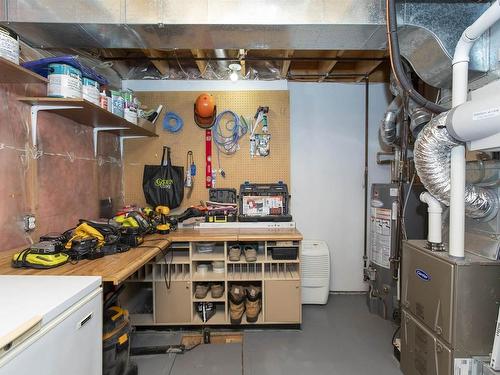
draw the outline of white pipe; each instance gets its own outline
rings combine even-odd
[[[428,205],[428,242],[435,244],[442,244],[442,235],[441,231],[442,223],[442,207],[439,201],[435,198],[428,192],[426,191],[420,194],[420,200]]]
[[[459,258],[464,258],[465,216],[465,147],[462,145],[453,148],[451,151],[450,190],[450,215],[449,238],[449,255]]]
[[[456,47],[453,60],[453,68],[452,107],[459,106],[467,101],[468,84],[468,69],[470,52],[475,42],[494,24],[500,19],[500,0],[497,0],[494,4],[489,7],[477,20],[464,31]],[[455,257],[464,258],[465,212],[465,146],[456,146],[451,153],[451,174],[450,207],[449,250],[449,254]]]

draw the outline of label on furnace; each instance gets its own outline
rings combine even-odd
[[[390,268],[391,246],[392,222],[391,218],[392,216],[392,210],[384,208],[377,208],[371,207],[370,239],[371,261],[380,266],[388,269]]]

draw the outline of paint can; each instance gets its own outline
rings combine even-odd
[[[0,57],[19,65],[19,39],[17,34],[10,30],[0,26]]]
[[[123,97],[121,94],[121,92],[117,91],[111,90],[111,112],[116,115],[122,117],[124,117],[124,104],[125,102]],[[109,106],[108,109],[109,111]]]
[[[48,77],[49,82],[48,87],[48,97],[71,98],[82,98],[82,74],[80,70],[66,64],[53,63],[48,65],[49,72]]]
[[[82,95],[84,99],[94,104],[99,105],[100,105],[100,86],[98,82],[89,78],[85,77],[83,77]]]

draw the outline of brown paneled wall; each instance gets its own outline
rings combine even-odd
[[[141,102],[154,109],[161,103],[167,111],[176,112],[184,121],[184,128],[177,133],[170,133],[162,128],[163,112],[156,123],[157,138],[126,140],[124,148],[124,190],[125,202],[145,205],[142,183],[144,164],[160,164],[162,145],[171,146],[172,152],[173,164],[186,167],[186,155],[189,150],[193,150],[197,171],[192,195],[188,197],[185,189],[185,197],[180,209],[199,204],[199,200],[208,200],[208,192],[205,186],[205,132],[193,122],[193,105],[200,92],[137,92]],[[249,132],[240,141],[240,150],[230,156],[220,154],[221,166],[227,175],[224,179],[218,174],[216,181],[216,188],[234,188],[238,190],[242,182],[268,183],[280,181],[290,184],[290,136],[289,113],[289,91],[226,91],[224,92],[211,92],[215,97],[218,111],[231,110],[252,120],[258,106],[269,106],[269,129],[271,136],[270,156],[250,158],[249,147]],[[213,167],[219,169],[216,148],[213,144]]]
[[[92,129],[51,113],[39,112],[38,129],[38,151],[36,154],[31,146],[30,106],[17,101],[15,96],[46,96],[45,85],[0,85],[0,170],[2,174],[0,181],[0,251],[22,246],[32,241],[37,241],[40,235],[50,232],[61,232],[76,225],[80,218],[99,218],[99,198],[112,197],[118,207],[122,205],[122,169],[120,161],[119,141],[117,137],[107,134],[99,134],[98,158],[94,157],[93,150]],[[35,214],[37,221],[37,230],[33,233],[25,234],[22,225],[22,216],[27,213]]]

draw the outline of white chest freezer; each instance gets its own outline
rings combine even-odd
[[[66,276],[0,276],[0,375],[97,375],[102,373],[102,277]]]

